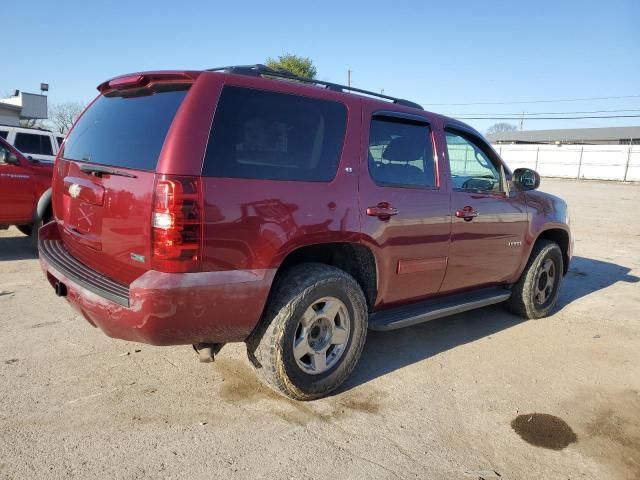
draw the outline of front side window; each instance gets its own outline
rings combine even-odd
[[[454,189],[485,192],[498,192],[502,191],[500,172],[485,152],[473,141],[467,137],[453,131],[446,131],[446,140],[451,174]]]
[[[45,135],[24,133],[18,132],[16,136],[14,144],[17,149],[24,153],[39,155],[53,155],[50,137]]]
[[[345,106],[338,102],[321,100],[293,95],[228,86],[223,89],[217,107],[206,152],[203,172],[204,176],[257,179],[312,181],[330,181],[335,177],[344,139],[347,115]]]
[[[371,122],[369,139],[368,158],[369,173],[376,184],[383,186],[416,187],[425,187],[432,188],[436,186],[434,159],[430,128],[426,124],[390,117],[376,117]]]

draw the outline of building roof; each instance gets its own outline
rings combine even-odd
[[[613,141],[633,139],[640,139],[640,126],[625,127],[590,128],[568,129],[540,130],[502,132],[486,136],[490,142],[513,142],[536,143],[553,143],[557,142],[566,143],[596,143],[600,141]]]

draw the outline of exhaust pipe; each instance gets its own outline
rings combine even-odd
[[[54,285],[55,294],[59,297],[66,297],[67,295],[67,289],[66,285],[59,281],[56,281]]]

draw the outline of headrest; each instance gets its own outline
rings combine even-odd
[[[426,138],[422,138],[419,136],[412,135],[408,136],[403,136],[392,139],[385,149],[382,155],[382,158],[389,161],[402,162],[408,162],[420,159],[424,156],[425,150],[425,144]]]

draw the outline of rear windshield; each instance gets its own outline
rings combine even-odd
[[[143,170],[154,170],[167,133],[174,117],[187,92],[187,87],[168,91],[156,92],[142,96],[100,96],[92,106],[84,113],[67,138],[62,156],[67,159],[120,167]]]

